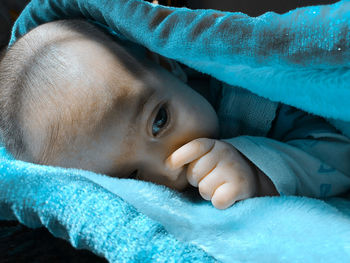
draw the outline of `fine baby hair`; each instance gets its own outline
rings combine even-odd
[[[66,78],[78,77],[71,64],[69,56],[64,50],[64,44],[83,36],[103,42],[108,45],[109,37],[96,26],[86,21],[80,20],[62,20],[55,22],[55,31],[51,28],[50,24],[42,25],[48,29],[42,30],[35,29],[30,33],[25,35],[6,51],[0,65],[0,125],[3,141],[8,151],[17,159],[43,164],[47,163],[54,148],[60,146],[54,141],[58,139],[58,129],[63,127],[58,127],[60,120],[59,113],[65,110],[60,104],[59,97],[66,100],[65,96],[74,96],[67,86],[63,87],[61,81]],[[43,129],[47,135],[46,141],[42,146],[33,144],[35,140],[29,138],[25,129],[34,127],[36,123],[36,129]],[[123,60],[127,63],[129,57]],[[28,118],[32,115],[37,117]],[[49,106],[55,104],[53,108]]]
[[[22,125],[24,125],[22,118],[24,104],[30,104],[30,108],[40,114],[39,100],[46,100],[49,104],[50,94],[53,90],[48,89],[48,85],[53,84],[57,79],[65,77],[69,71],[68,66],[65,62],[65,58],[60,48],[61,43],[69,40],[66,34],[60,37],[59,33],[47,30],[45,35],[39,33],[32,37],[29,33],[17,41],[12,47],[5,51],[0,66],[0,125],[3,141],[8,151],[16,158],[40,163],[44,162],[45,156],[33,156],[29,149],[30,142],[25,140]],[[96,28],[87,22],[78,20],[62,20],[55,24],[64,29],[69,29],[71,33],[70,37],[74,37],[78,29],[93,37],[100,37],[102,40],[105,36],[99,32]],[[53,39],[51,42],[43,44],[43,39],[48,37],[51,33]],[[48,129],[53,129],[52,124]]]

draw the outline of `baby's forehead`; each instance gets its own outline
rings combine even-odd
[[[127,52],[107,38],[105,39],[101,36],[95,38],[85,34],[77,35],[68,33],[63,38],[56,36],[51,31],[46,40],[46,50],[50,50],[49,45],[53,46],[59,56],[45,57],[53,60],[42,64],[46,76],[40,84],[27,92],[26,97],[27,102],[22,104],[23,121],[29,128],[28,139],[36,137],[40,134],[50,139],[54,133],[54,140],[43,143],[49,146],[69,143],[67,138],[92,133],[98,128],[105,128],[104,123],[110,125],[117,122],[120,127],[124,117],[133,109],[145,90],[149,87],[144,78],[144,66]],[[44,33],[39,31],[35,32],[45,39]],[[52,28],[42,28],[43,32]],[[45,130],[46,134],[42,134]]]

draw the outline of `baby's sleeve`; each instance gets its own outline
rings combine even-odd
[[[280,104],[277,116],[267,137],[241,136],[235,138],[224,140],[230,143],[235,147],[269,177],[274,184],[278,192],[282,195],[300,195],[319,198],[323,198],[340,195],[350,190],[350,139],[343,135],[338,131],[323,118],[304,112],[292,107]]]

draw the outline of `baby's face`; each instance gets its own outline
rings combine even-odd
[[[80,98],[62,101],[64,109],[79,107],[68,114],[74,115],[69,118],[82,126],[78,128],[67,127],[64,137],[59,143],[61,151],[49,161],[51,165],[84,169],[116,177],[130,177],[133,172],[137,171],[137,178],[143,180],[150,181],[177,189],[183,189],[187,184],[184,169],[175,172],[180,175],[176,181],[169,180],[165,175],[173,172],[167,171],[164,162],[171,153],[184,144],[196,138],[202,137],[215,138],[218,133],[218,120],[215,112],[209,103],[201,96],[168,72],[152,62],[137,62],[134,58],[130,58],[114,43],[109,46],[92,40],[81,38],[66,44],[66,53],[70,56],[72,70],[79,76],[69,80],[68,85],[77,86],[86,93]],[[67,88],[67,92],[75,93],[73,88]]]

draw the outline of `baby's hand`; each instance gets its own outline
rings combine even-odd
[[[176,150],[166,161],[166,165],[173,170],[180,168],[188,164],[186,175],[189,183],[194,186],[199,188],[199,192],[202,197],[207,200],[211,200],[212,204],[219,209],[224,209],[230,206],[239,200],[245,199],[256,195],[258,180],[257,170],[246,158],[231,145],[225,142],[217,140],[204,138],[199,138],[188,143]]]

